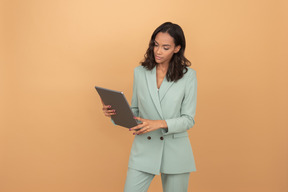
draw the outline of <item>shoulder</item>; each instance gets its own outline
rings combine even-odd
[[[191,68],[186,68],[188,69],[186,73],[184,74],[183,81],[184,85],[185,83],[185,88],[188,88],[185,90],[189,91],[190,90],[194,90],[196,88],[197,90],[197,81],[196,72],[195,70]]]
[[[187,79],[196,78],[196,70],[193,69],[188,67],[187,70],[187,71],[184,75],[184,79]]]
[[[188,67],[187,69],[187,73],[185,73],[191,75],[192,74],[196,75],[196,70],[193,69]]]
[[[147,69],[141,65],[134,68],[134,73],[143,73],[147,71]]]
[[[134,81],[141,81],[144,77],[145,79],[145,76],[147,69],[144,67],[140,65],[140,66],[135,67],[134,70]]]

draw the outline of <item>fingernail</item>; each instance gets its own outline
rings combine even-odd
[[[131,128],[128,130],[131,131]]]
[[[136,119],[135,115],[133,118]]]
[[[133,135],[137,134],[135,133],[134,131]]]

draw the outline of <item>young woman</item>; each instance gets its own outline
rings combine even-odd
[[[180,26],[170,22],[166,22],[158,27],[152,35],[144,60],[141,65],[135,68],[134,72],[133,93],[131,107],[136,119],[143,122],[137,126],[130,129],[135,136],[130,155],[124,192],[146,192],[154,176],[161,173],[162,184],[164,192],[187,192],[189,178],[190,172],[196,171],[194,159],[192,150],[187,132],[195,123],[194,119],[196,107],[197,84],[196,71],[188,67],[192,64],[185,58],[184,53],[186,45],[184,34]],[[110,117],[117,113],[108,105],[103,105],[103,111],[106,116]]]

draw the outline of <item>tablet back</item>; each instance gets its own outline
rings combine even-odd
[[[100,87],[94,86],[105,105],[111,105],[111,109],[115,109],[116,111],[116,115],[112,115],[111,117],[115,124],[128,128],[131,128],[137,125],[137,121],[134,118],[133,112],[132,112],[128,102],[127,101],[123,93],[118,91],[107,89]]]

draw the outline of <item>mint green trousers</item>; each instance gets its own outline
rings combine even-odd
[[[130,168],[128,168],[126,180],[124,190],[124,192],[147,192],[151,182],[153,179],[155,175]],[[187,192],[188,188],[189,179],[190,173],[174,174],[165,174],[161,173],[161,177],[162,183],[163,192]]]

